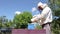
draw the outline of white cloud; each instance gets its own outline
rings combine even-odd
[[[15,14],[21,14],[21,12],[20,11],[16,11]]]
[[[32,13],[33,12],[37,10],[36,7],[33,7],[32,9]]]

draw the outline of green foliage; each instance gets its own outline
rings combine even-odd
[[[54,33],[55,34],[60,34],[60,18],[56,20],[53,20],[52,25],[52,30]],[[55,15],[58,16],[60,16],[60,9],[59,9],[55,11]]]
[[[6,16],[0,16],[0,28],[4,27],[4,23],[7,21]]]
[[[27,26],[30,21],[32,17],[32,14],[30,12],[26,12],[26,11],[18,15],[17,14],[14,16],[14,20],[13,21],[16,26],[14,27],[18,29],[20,28],[24,28],[22,29],[27,28]]]
[[[0,28],[11,28],[13,24],[12,25],[13,22],[12,21],[7,19],[6,16],[0,16]]]
[[[51,5],[48,6],[52,6],[51,7],[54,13],[54,15],[60,17],[60,0],[52,0],[50,1]],[[53,34],[60,34],[60,18],[56,20],[55,18],[52,23],[52,27],[51,27],[53,32],[55,33]]]
[[[7,19],[6,16],[1,16],[0,19],[0,28],[19,28],[17,29],[22,28],[24,28],[22,29],[27,28],[28,23],[32,22],[30,21],[32,17],[32,16],[31,12],[28,12],[26,11],[22,13],[18,15],[18,14],[15,15],[13,21]]]
[[[42,26],[37,24],[36,26],[36,30],[37,28],[38,30],[42,29]]]
[[[57,34],[60,33],[60,17],[58,20],[54,20],[52,23],[52,31],[55,33],[53,34]]]
[[[56,9],[58,10],[55,10],[55,16],[60,16],[60,9]]]
[[[56,0],[58,1],[56,2],[57,6],[59,6],[60,9],[60,0]]]
[[[10,20],[4,24],[5,26],[3,27],[11,28],[13,24],[14,23]]]

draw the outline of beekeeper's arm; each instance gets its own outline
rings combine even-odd
[[[41,19],[45,19],[45,18],[49,11],[50,10],[46,9],[44,10],[43,10],[41,14],[36,17],[31,19],[31,21],[34,21],[32,22],[37,21]]]
[[[38,15],[34,15],[32,19],[30,20],[33,22],[37,22],[37,17],[39,14]]]
[[[49,11],[48,9],[44,9],[40,15],[39,17],[38,15],[38,19],[45,19]]]

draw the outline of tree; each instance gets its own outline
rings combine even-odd
[[[4,22],[5,24],[7,20],[6,16],[0,16],[0,28],[4,27]]]
[[[8,21],[4,24],[5,26],[3,27],[8,28],[12,28],[13,24],[14,23],[10,20]]]
[[[18,15],[18,14],[15,15],[13,21],[16,29],[17,27],[17,29],[20,28],[24,28],[22,29],[27,28],[28,23],[32,21],[30,21],[32,17],[32,16],[31,12],[26,11],[22,13]]]
[[[52,30],[54,33],[55,34],[60,34],[60,0],[50,0],[51,5],[50,5],[53,11],[55,16],[59,17],[59,19],[54,19],[52,23]]]
[[[58,19],[54,19],[52,23],[52,30],[54,33],[55,34],[60,34],[60,18]],[[56,10],[55,13],[56,16],[60,16],[60,10]]]
[[[12,21],[7,19],[6,16],[0,16],[0,28],[11,28],[13,24],[12,25]]]

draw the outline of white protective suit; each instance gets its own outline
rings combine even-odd
[[[51,9],[46,5],[48,4],[44,4],[44,6],[42,7],[44,7],[41,14],[39,14],[35,17],[30,20],[32,21],[37,20],[37,21],[41,20],[40,24],[44,24],[50,22],[52,22],[53,18],[52,17],[52,13]]]

